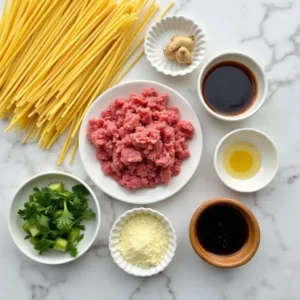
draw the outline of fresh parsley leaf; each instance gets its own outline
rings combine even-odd
[[[42,240],[37,241],[35,245],[34,244],[34,248],[37,252],[38,250],[39,255],[40,255],[50,249],[53,248],[53,247],[55,243],[54,241],[44,238],[40,239]]]
[[[66,201],[64,201],[64,210],[62,214],[57,220],[57,225],[58,229],[62,230],[66,230],[68,228],[72,225],[73,217],[72,213],[69,212],[68,209]]]
[[[59,193],[59,195],[63,198],[61,199],[67,200],[67,201],[71,199],[73,195],[70,191],[65,190],[65,191]]]
[[[73,193],[77,195],[79,198],[89,195],[89,192],[83,185],[79,184],[80,185],[76,185],[72,187],[72,189]]]
[[[40,215],[36,220],[38,225],[42,227],[49,228],[49,223],[48,225],[49,219],[48,217],[44,215]]]
[[[82,220],[96,218],[96,214],[94,213],[92,209],[89,209],[87,210],[79,217],[74,221],[74,225],[75,225],[79,224]]]
[[[57,200],[62,199],[62,195],[58,192],[54,191],[50,189],[48,189],[49,195],[52,201],[53,200]]]
[[[68,250],[70,254],[72,257],[76,257],[78,253],[77,247],[74,245],[70,244],[69,246],[68,244]]]
[[[43,187],[42,189],[34,188],[35,193],[29,197],[31,197],[39,204],[46,207],[51,205],[53,200],[54,201],[57,200],[62,199],[62,195],[59,193],[50,189],[49,187]]]
[[[55,206],[51,205],[42,209],[41,210],[44,214],[48,215],[52,213],[52,211],[57,207]]]
[[[81,199],[77,196],[73,197],[69,202],[70,206],[70,210],[78,211],[82,210],[82,203]]]
[[[33,196],[36,200],[37,203],[43,206],[49,206],[51,204],[52,200],[50,196],[49,188],[48,187],[44,187],[40,190],[38,189]]]
[[[28,201],[24,206],[24,209],[18,211],[18,213],[22,218],[22,219],[27,221],[28,220],[32,218],[36,218],[36,217],[39,213],[39,209],[37,204],[33,202],[29,203]]]
[[[79,237],[77,239],[77,243],[78,243],[84,238],[84,234],[83,234],[79,235]]]
[[[53,239],[54,239],[60,235],[60,231],[58,230],[50,230],[48,233],[49,236]]]
[[[80,229],[80,230],[85,231],[85,226],[81,224],[79,225],[76,226]]]
[[[27,234],[29,235],[26,235],[24,239],[26,240],[30,238],[31,238],[31,234]]]
[[[39,215],[36,219],[36,224],[39,230],[44,237],[47,237],[49,232],[49,218],[47,216],[43,215]]]
[[[92,209],[90,209],[86,210],[82,215],[81,217],[82,221],[84,219],[91,219],[96,218],[96,214],[95,213]]]

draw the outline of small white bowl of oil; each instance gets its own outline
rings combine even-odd
[[[224,184],[235,191],[248,193],[257,191],[268,185],[276,175],[278,167],[278,156],[276,147],[270,138],[259,130],[245,128],[243,129],[239,129],[231,132],[221,139],[215,150],[214,161],[215,169],[219,177]]]

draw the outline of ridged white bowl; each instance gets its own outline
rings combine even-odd
[[[110,232],[109,243],[109,247],[111,255],[116,264],[126,272],[132,275],[145,277],[154,275],[164,270],[169,264],[174,256],[177,245],[176,240],[176,235],[174,230],[172,226],[166,217],[157,211],[147,208],[136,208],[126,212],[117,219],[112,228]],[[169,240],[167,249],[164,257],[161,262],[158,266],[147,269],[143,269],[132,264],[126,261],[125,260],[120,253],[119,249],[119,243],[120,233],[125,223],[131,218],[140,214],[144,214],[151,215],[155,217],[161,221],[165,226],[167,231]]]
[[[176,76],[180,75],[182,76],[192,72],[200,65],[204,55],[206,43],[203,31],[193,21],[183,17],[174,16],[172,17],[168,17],[161,20],[154,24],[147,32],[144,45],[147,58],[153,67],[166,75]],[[182,65],[174,61],[170,61],[164,56],[163,49],[165,45],[169,43],[171,39],[175,35],[188,35],[186,36],[195,35],[195,48],[193,52],[193,63],[190,65]]]

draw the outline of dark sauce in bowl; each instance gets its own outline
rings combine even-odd
[[[213,66],[205,75],[202,85],[202,94],[207,105],[216,113],[224,115],[237,115],[242,113],[249,109],[255,101],[257,92],[257,83],[255,77],[250,69],[246,66],[238,62],[232,61],[224,61]]]
[[[247,222],[241,212],[237,209],[229,205],[221,204],[216,204],[206,209],[200,216],[196,226],[198,240],[205,250],[214,254],[221,255],[230,255],[235,253],[243,247],[247,241],[248,237],[248,227]]]

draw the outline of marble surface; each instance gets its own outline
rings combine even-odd
[[[8,122],[0,121],[0,259],[0,299],[25,300],[29,299],[62,300],[76,299],[139,300],[199,300],[300,300],[300,294],[300,228],[299,223],[300,201],[300,139],[298,131],[300,127],[299,113],[300,109],[300,0],[285,1],[275,0],[209,0],[177,0],[171,13],[193,18],[203,25],[208,38],[207,59],[217,52],[228,50],[245,51],[253,56],[265,67],[269,80],[269,93],[266,103],[258,113],[247,121],[231,124],[223,123],[210,117],[201,106],[196,94],[196,80],[199,70],[186,77],[173,79],[157,73],[149,64],[144,57],[127,76],[126,80],[143,79],[155,80],[173,87],[187,98],[194,108],[201,122],[204,134],[204,151],[200,165],[195,175],[185,188],[170,199],[151,206],[165,214],[173,224],[178,236],[178,250],[172,263],[163,273],[148,279],[135,278],[126,274],[113,263],[107,247],[109,230],[117,217],[132,206],[121,203],[108,197],[92,185],[83,168],[78,156],[73,166],[56,167],[55,163],[60,147],[59,142],[51,151],[43,152],[30,142],[24,146],[20,144],[21,137],[13,133],[6,134],[2,133]],[[41,171],[60,170],[77,175],[91,185],[99,198],[103,219],[99,235],[95,243],[87,254],[73,263],[61,266],[45,266],[29,260],[17,249],[10,237],[7,226],[8,208],[15,190],[23,181]],[[191,215],[198,206],[207,199],[220,196],[233,197],[245,203],[254,213],[260,223],[262,238],[259,250],[250,263],[238,269],[222,270],[206,265],[193,251],[188,240],[188,228]],[[213,151],[221,137],[232,130],[241,127],[253,127],[264,131],[272,137],[279,149],[280,163],[279,171],[273,182],[263,190],[255,194],[243,195],[231,191],[219,181],[213,169]],[[162,6],[166,5],[169,0],[161,0]],[[5,0],[0,0],[1,8]]]

